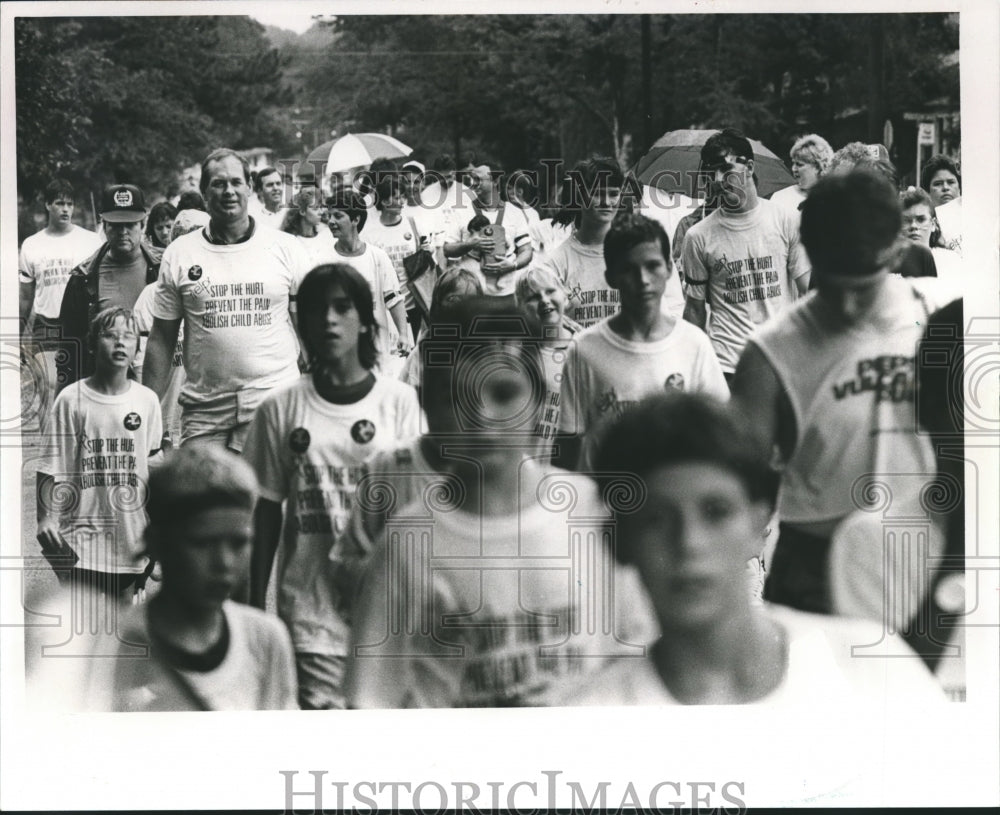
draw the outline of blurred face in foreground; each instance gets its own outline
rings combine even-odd
[[[846,326],[855,325],[870,316],[879,300],[879,296],[888,279],[889,272],[886,267],[873,274],[861,276],[838,276],[823,273],[817,270],[814,278],[818,296],[835,320]]]
[[[251,545],[253,534],[253,514],[251,509],[236,507],[220,507],[206,510],[182,521],[170,531],[169,538],[155,548],[163,573],[163,587],[161,591],[187,607],[204,611],[216,610],[246,578],[249,570]]]
[[[449,387],[434,391],[426,390],[423,395],[424,407],[431,433],[458,435],[462,440],[477,447],[472,454],[487,469],[512,460],[517,461],[530,445],[523,437],[532,432],[536,422],[543,389],[538,373],[533,374],[528,370],[532,363],[519,343],[497,342],[478,343],[460,356],[452,370]]]
[[[627,537],[631,558],[647,589],[664,633],[715,626],[744,613],[750,599],[745,574],[747,560],[755,555],[768,513],[766,504],[752,502],[742,481],[731,471],[714,463],[691,461],[659,466],[643,476],[648,495],[640,510],[621,519],[621,534]]]

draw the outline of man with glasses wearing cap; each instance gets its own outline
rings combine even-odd
[[[809,260],[801,248],[797,220],[784,210],[759,197],[754,176],[754,153],[750,141],[739,132],[728,128],[712,135],[701,149],[701,166],[713,176],[711,193],[720,204],[716,210],[688,230],[683,243],[683,268],[688,288],[684,318],[707,331],[727,380],[731,379],[746,341],[760,324],[767,322],[809,289]]]
[[[107,188],[102,192],[100,212],[106,241],[95,254],[72,270],[64,292],[59,317],[63,339],[76,342],[76,346],[65,366],[60,365],[59,389],[93,373],[93,360],[86,350],[88,328],[93,316],[107,308],[119,306],[132,310],[145,286],[157,280],[162,252],[143,242],[143,232],[147,211],[142,190],[131,184],[118,184]]]

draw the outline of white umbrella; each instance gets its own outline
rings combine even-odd
[[[378,133],[347,134],[322,144],[313,150],[306,159],[305,166],[317,170],[325,166],[324,176],[360,167],[367,167],[377,158],[401,158],[411,154],[413,149],[390,136]]]

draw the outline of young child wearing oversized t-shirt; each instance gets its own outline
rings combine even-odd
[[[155,393],[127,376],[138,349],[139,331],[132,312],[122,307],[113,307],[97,313],[89,328],[88,344],[95,361],[95,374],[66,387],[55,400],[50,431],[51,458],[40,465],[38,485],[38,541],[61,581],[77,583],[124,600],[140,595],[152,565],[143,552],[142,537],[147,518],[145,508],[148,495],[149,460],[160,448],[162,433],[161,407]]]
[[[661,299],[672,268],[669,240],[661,224],[641,215],[618,215],[604,240],[608,284],[620,292],[621,311],[577,335],[568,349],[562,375],[557,462],[568,467],[590,468],[593,447],[605,421],[615,419],[645,396],[666,390],[704,392],[725,401],[730,394],[717,358],[705,333],[689,323],[662,312]]]
[[[484,296],[465,299],[443,313],[431,331],[422,391],[429,432],[418,448],[405,449],[402,460],[380,462],[388,471],[383,488],[364,490],[369,517],[380,509],[381,533],[370,523],[361,538],[377,538],[353,607],[347,695],[351,707],[501,707],[545,704],[558,679],[590,673],[611,657],[642,654],[642,648],[628,644],[639,627],[627,599],[635,595],[616,583],[596,489],[588,477],[561,471],[538,459],[534,431],[544,392],[539,388],[538,327],[513,305]],[[417,452],[431,467],[413,472]]]
[[[360,466],[380,447],[395,445],[420,433],[420,411],[415,391],[404,383],[374,375],[378,328],[371,289],[358,272],[346,264],[319,265],[306,276],[300,287],[299,327],[311,372],[268,397],[256,411],[243,453],[256,471],[261,486],[251,576],[251,603],[263,609],[274,555],[278,551],[278,613],[290,629],[296,656],[300,706],[305,709],[343,708],[341,683],[347,651],[348,625],[345,613],[349,600],[338,592],[338,571],[328,557],[347,526]]]
[[[171,453],[151,475],[148,508],[150,521],[144,533],[145,550],[162,565],[162,588],[148,603],[123,610],[110,626],[78,623],[95,611],[93,604],[65,592],[50,609],[78,627],[67,642],[66,630],[41,634],[65,654],[71,643],[74,659],[37,658],[41,649],[32,649],[28,665],[37,706],[43,709],[129,712],[296,709],[295,673],[291,645],[286,627],[274,616],[229,599],[231,593],[245,582],[250,561],[254,509],[258,488],[251,466],[220,445],[196,442]],[[70,612],[69,603],[83,608]]]

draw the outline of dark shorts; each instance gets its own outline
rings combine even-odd
[[[829,555],[831,542],[829,538],[810,535],[781,523],[779,527],[779,535],[773,555],[767,565],[767,573],[763,594],[764,600],[809,612],[824,614],[832,614],[832,606],[829,579]]]

